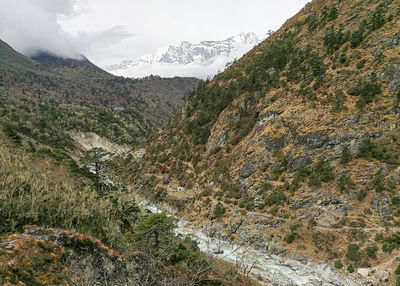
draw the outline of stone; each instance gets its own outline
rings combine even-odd
[[[249,160],[246,160],[246,162],[242,169],[241,169],[240,173],[240,177],[243,179],[250,177],[258,168],[259,163],[255,163]]]
[[[219,133],[212,133],[209,138],[206,145],[207,151],[208,153],[214,150],[218,147],[222,148],[223,147],[226,145],[228,132],[225,130]]]
[[[287,158],[287,164],[286,166],[288,174],[296,171],[303,166],[310,165],[312,162],[311,158],[307,156],[301,156],[296,158],[288,157]]]
[[[375,213],[381,217],[381,219],[386,219],[386,215],[387,217],[389,215],[391,210],[390,205],[390,201],[386,194],[382,194],[375,196],[371,201],[371,207]]]
[[[398,67],[388,66],[388,67],[386,72],[390,81],[388,86],[391,91],[399,91],[400,89],[400,65],[396,66]]]
[[[370,272],[371,274],[371,269],[367,268],[359,268],[357,271],[358,274],[365,277],[369,276]]]
[[[263,147],[268,151],[272,151],[279,150],[283,148],[287,145],[285,137],[278,138],[268,137],[262,137],[262,138],[258,144],[258,145]]]
[[[322,131],[317,131],[319,132],[309,133],[305,135],[300,135],[296,136],[295,141],[295,145],[300,146],[304,146],[308,148],[309,149],[315,149],[323,147],[327,142],[328,141],[328,137],[326,133]]]

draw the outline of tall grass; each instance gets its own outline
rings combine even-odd
[[[21,148],[17,148],[7,145],[0,137],[0,234],[11,233],[21,231],[24,225],[37,225],[45,227],[54,227],[66,229],[72,229],[96,237],[114,247],[122,235],[120,229],[121,222],[120,214],[124,204],[130,200],[126,194],[117,192],[111,197],[100,198],[96,192],[69,174],[68,168],[64,166],[57,166],[51,159],[40,157],[27,153]]]

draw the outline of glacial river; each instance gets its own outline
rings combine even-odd
[[[177,235],[191,238],[197,242],[199,249],[203,252],[223,260],[235,264],[239,263],[244,269],[251,269],[250,274],[255,279],[261,278],[260,283],[267,285],[280,285],[284,286],[297,285],[315,285],[319,286],[332,285],[344,286],[363,285],[360,280],[350,277],[344,276],[325,263],[303,262],[266,253],[257,250],[249,246],[239,246],[236,244],[206,236],[201,230],[188,226],[188,222],[185,219],[174,216],[178,219],[178,226],[175,231]],[[162,211],[155,205],[141,202],[145,208],[153,213],[159,213]]]

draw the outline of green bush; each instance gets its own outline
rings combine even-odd
[[[311,173],[311,172],[307,166],[303,165],[295,172],[294,177],[297,181],[304,181]]]
[[[400,249],[400,232],[398,232],[396,233],[382,239],[384,243],[382,247],[382,251],[386,253],[390,253],[395,249]]]
[[[338,261],[336,261],[334,265],[335,267],[335,268],[339,269],[343,268],[343,264],[342,263],[339,259]]]
[[[357,200],[359,201],[363,201],[367,195],[368,193],[366,189],[362,189],[358,192],[357,196]]]
[[[316,29],[318,25],[318,21],[317,17],[315,13],[311,13],[306,19],[306,22],[308,26],[308,30],[311,32],[315,30]]]
[[[296,235],[295,233],[291,233],[291,234],[285,237],[285,242],[289,243],[289,244],[293,242],[295,240],[296,236]]]
[[[311,187],[320,187],[322,183],[321,179],[319,175],[319,174],[313,172],[310,176],[309,178],[308,185]]]
[[[356,244],[352,244],[348,246],[346,257],[351,261],[356,262],[360,261],[361,257],[360,251],[359,253],[360,247]]]
[[[338,185],[341,192],[344,192],[349,189],[353,189],[355,187],[355,183],[353,182],[351,178],[345,175],[343,175],[339,178],[338,183]]]
[[[9,123],[3,123],[3,131],[7,137],[8,136],[15,144],[20,145],[21,145],[22,141],[22,139],[20,135],[16,132],[14,126]]]
[[[366,28],[367,24],[366,21],[363,21],[359,27],[358,30],[355,31],[351,34],[350,39],[351,46],[354,48],[358,47],[361,43],[363,41]]]
[[[388,149],[385,145],[381,144],[379,145],[371,140],[369,136],[365,136],[361,142],[359,149],[359,152],[357,156],[360,157],[367,159],[376,159],[392,165],[397,165],[399,161],[399,154],[392,150]]]
[[[381,169],[375,174],[374,178],[373,185],[375,189],[376,192],[381,192],[385,190],[385,184],[383,172]]]
[[[345,98],[343,93],[339,92],[337,93],[336,93],[335,97],[331,111],[335,113],[347,110],[347,108],[345,104]]]
[[[364,59],[358,62],[356,67],[360,70],[360,69],[364,68],[365,65],[367,61]]]
[[[309,183],[308,181],[309,186],[313,186],[317,187],[321,186],[322,181],[323,182],[328,182],[333,180],[334,178],[333,169],[329,162],[325,160],[321,159],[314,166],[311,174],[309,177]]]
[[[225,214],[226,210],[224,206],[219,202],[218,202],[213,211],[215,217],[219,218],[223,216]]]
[[[378,247],[375,245],[367,247],[366,251],[366,255],[370,258],[375,259],[377,258],[376,255],[377,250],[378,252]]]
[[[372,15],[371,20],[371,29],[372,31],[376,30],[380,28],[386,23],[385,12],[385,6],[382,4],[377,7]]]
[[[354,272],[354,268],[352,264],[349,264],[347,268],[347,269],[349,273],[353,273]]]
[[[378,83],[377,84],[377,80],[374,76],[371,80],[359,80],[356,86],[348,92],[352,95],[361,97],[357,103],[357,108],[362,108],[366,105],[371,103],[375,100],[378,95],[382,93],[382,85]]]
[[[309,228],[312,228],[317,225],[317,223],[315,219],[316,218],[311,218],[308,220],[308,224]]]
[[[398,265],[395,271],[396,276],[397,275],[400,275],[400,265]]]
[[[326,46],[327,50],[328,53],[332,53],[339,49],[347,40],[341,28],[336,33],[335,28],[332,24],[331,27],[326,30],[324,38],[324,45]]]
[[[340,161],[341,164],[346,165],[353,159],[353,157],[348,147],[346,146],[344,146],[342,150]]]
[[[265,199],[265,204],[268,206],[277,205],[281,205],[288,201],[288,199],[287,197],[281,189],[277,188]]]
[[[174,236],[173,230],[176,229],[175,218],[167,216],[164,212],[159,214],[153,214],[143,217],[136,223],[134,227],[134,231],[126,233],[124,237],[127,242],[131,243],[137,247],[142,247],[146,246],[153,250],[157,253],[161,253],[171,246],[171,243]]]

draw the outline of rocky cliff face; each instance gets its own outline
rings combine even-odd
[[[168,191],[175,184],[194,190],[194,194],[169,193],[167,200],[176,203],[177,199],[191,206],[182,213],[201,225],[212,224],[218,217],[223,220],[226,230],[235,225],[229,218],[228,213],[247,218],[249,212],[257,214],[268,222],[260,228],[255,217],[242,226],[248,238],[239,232],[238,239],[262,246],[282,245],[279,249],[306,254],[311,258],[343,263],[347,267],[383,266],[394,257],[393,250],[399,248],[400,244],[391,242],[399,228],[399,135],[399,81],[400,49],[398,27],[400,23],[400,5],[394,1],[316,1],[308,4],[298,15],[287,21],[281,29],[234,64],[211,82],[201,85],[189,102],[185,113],[180,118],[176,118],[148,148],[146,168],[153,176],[153,180],[146,190],[151,195],[154,188]],[[161,180],[168,172],[169,186]],[[392,275],[385,278],[391,281],[398,278]]]

